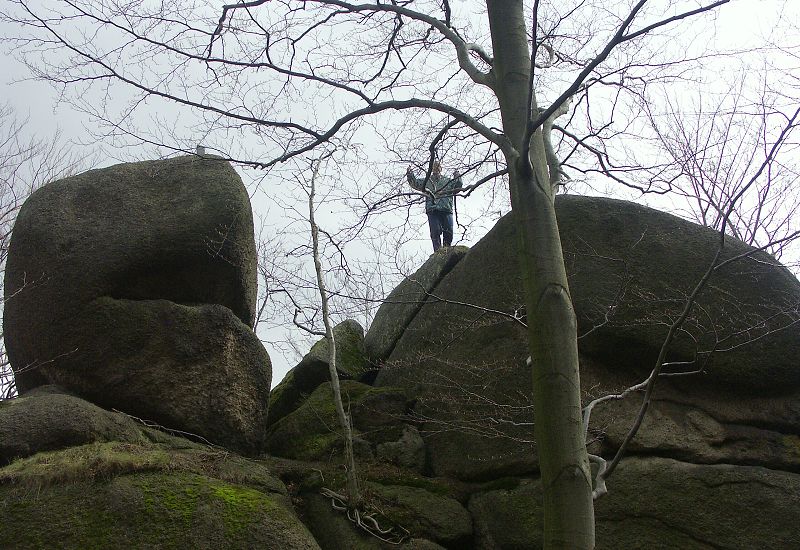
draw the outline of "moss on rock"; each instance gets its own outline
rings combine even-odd
[[[316,389],[299,408],[270,427],[267,437],[267,448],[269,453],[282,457],[310,461],[327,459],[344,448],[330,383],[325,383]],[[374,412],[375,403],[381,401],[382,397],[404,395],[395,388],[376,388],[351,380],[343,380],[340,384],[342,395],[346,409],[350,409],[359,428],[358,417]],[[402,423],[402,419],[386,415],[384,428],[389,429],[393,422],[398,425]],[[370,422],[366,422],[360,425],[373,434],[381,428]],[[402,403],[406,403],[403,396]]]
[[[272,425],[301,406],[305,398],[321,385],[330,380],[328,343],[326,338],[322,338],[314,344],[298,365],[289,371],[285,377],[270,393],[270,406],[267,419],[267,427]],[[334,327],[334,336],[336,343],[336,367],[340,379],[357,379],[366,371],[366,362],[364,348],[364,330],[355,320],[345,320]]]
[[[118,475],[150,471],[184,471],[212,477],[231,483],[250,486],[262,491],[286,495],[286,487],[260,463],[227,452],[203,448],[191,448],[176,450],[167,446],[150,444],[145,445],[117,442],[103,442],[74,447],[58,451],[39,453],[33,456],[15,461],[0,470],[0,484],[37,488],[67,482],[91,480],[106,480]]]
[[[43,386],[19,398],[0,402],[0,466],[9,463],[12,459],[26,457],[41,451],[49,451],[96,441],[146,442],[146,438],[141,426],[123,414],[107,411],[75,396],[66,393],[54,386]]]
[[[162,448],[120,443],[96,443],[65,450],[38,454],[0,469],[0,509],[5,525],[0,532],[0,547],[29,548],[229,548],[308,549],[319,548],[313,538],[294,514],[282,483],[271,476],[265,466],[218,451],[193,449],[177,452]]]
[[[36,492],[10,486],[0,486],[0,505],[6,526],[0,533],[0,546],[19,548],[176,548],[270,548],[275,549],[304,548],[318,548],[312,537],[290,509],[284,507],[279,496],[191,473],[140,472],[116,477],[107,481],[81,481],[51,486]]]

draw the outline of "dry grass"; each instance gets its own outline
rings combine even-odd
[[[115,476],[136,472],[182,470],[205,474],[211,473],[227,454],[216,451],[186,451],[180,452],[157,447],[117,442],[99,442],[57,451],[39,453],[33,456],[17,460],[0,470],[0,484],[24,485],[41,487],[71,481],[111,479]]]

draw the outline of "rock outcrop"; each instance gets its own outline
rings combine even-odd
[[[800,468],[800,383],[785,350],[796,350],[800,342],[797,326],[800,283],[771,257],[730,238],[720,260],[741,257],[718,270],[671,352],[671,369],[691,373],[662,379],[640,431],[610,483],[610,493],[597,503],[598,547],[747,548],[760,544],[789,549],[797,543],[791,519]],[[372,352],[381,367],[374,386],[407,397],[405,415],[397,408],[382,428],[392,436],[377,444],[356,427],[361,462],[385,462],[438,479],[457,479],[469,485],[456,498],[471,511],[473,533],[461,541],[465,548],[529,548],[541,545],[541,512],[531,408],[522,286],[514,256],[515,234],[511,218],[504,218],[480,243],[426,284],[409,303],[395,304],[389,297],[366,336],[366,342],[390,342],[388,358]],[[560,196],[557,206],[580,331],[581,374],[585,402],[628,388],[646,377],[666,333],[665,321],[675,316],[714,255],[719,235],[671,216],[620,201]],[[335,421],[328,388],[322,386],[298,408],[273,427],[277,453],[286,457],[317,460],[337,452],[338,439],[324,439]],[[590,428],[590,451],[609,458],[617,450],[641,404],[637,394],[595,407]],[[314,520],[313,533],[329,547],[371,543],[345,536],[335,517]],[[360,411],[360,398],[375,391],[357,384],[346,389],[354,411]],[[316,497],[310,499],[308,517],[325,517]],[[752,509],[760,507],[775,523],[752,518]],[[426,538],[451,548],[453,541],[427,533]],[[422,273],[443,263],[443,257],[432,256]],[[424,460],[412,458],[422,445]],[[747,536],[731,535],[743,528]]]
[[[268,427],[298,408],[306,397],[322,384],[330,380],[328,343],[326,338],[322,338],[314,345],[297,366],[290,370],[281,382],[270,393],[270,406],[267,423]],[[336,345],[336,368],[340,379],[357,379],[364,374],[367,369],[364,346],[364,330],[355,320],[346,320],[334,327],[334,337]]]
[[[174,429],[191,432],[244,453],[257,454],[263,446],[271,372],[269,357],[252,330],[256,293],[256,254],[249,197],[239,177],[227,162],[211,158],[181,157],[169,160],[118,165],[53,182],[34,192],[19,211],[10,247],[5,283],[4,337],[20,393],[44,384],[55,384],[106,408],[116,408]]]
[[[443,247],[433,254],[429,258],[415,273],[405,279],[389,294],[381,305],[365,338],[365,345],[367,357],[373,365],[379,365],[388,358],[403,333],[442,278],[462,259],[468,250],[464,245],[454,247]]]
[[[66,380],[70,391],[44,385],[0,406],[0,515],[12,527],[0,531],[0,547],[37,548],[54,538],[64,547],[180,547],[453,550],[527,549],[542,546],[541,492],[533,430],[523,292],[514,251],[516,235],[509,216],[471,249],[441,249],[390,295],[364,338],[360,326],[349,320],[336,327],[342,395],[351,419],[367,524],[375,526],[373,537],[347,519],[341,436],[329,381],[326,342],[318,342],[273,394],[267,418],[264,377],[253,366],[269,360],[235,306],[224,300],[184,301],[158,295],[88,292],[58,336],[82,351],[87,366],[63,373],[58,362],[28,378],[26,383]],[[721,258],[740,258],[718,269],[671,352],[668,370],[685,374],[660,379],[642,427],[607,484],[609,493],[595,503],[597,548],[738,549],[799,547],[796,519],[800,503],[800,376],[794,364],[800,347],[800,282],[770,257],[730,238]],[[557,208],[579,331],[581,380],[584,403],[625,389],[645,378],[666,332],[665,324],[680,309],[714,253],[718,235],[676,218],[623,201],[559,196]],[[589,451],[608,459],[616,452],[640,406],[639,393],[595,406],[589,428]],[[207,431],[222,448],[176,436]],[[164,420],[158,431],[135,418],[147,414]],[[239,458],[231,450],[258,456]]]
[[[564,195],[557,200],[557,212],[575,310],[578,317],[582,352],[642,374],[651,368],[666,332],[664,327],[678,316],[689,294],[710,265],[719,244],[719,233],[671,215],[626,201]],[[800,282],[769,254],[752,248],[732,237],[727,237],[716,269],[671,348],[670,360],[692,362],[703,367],[712,386],[727,385],[731,391],[760,392],[767,394],[800,388],[800,371],[782,360],[800,353],[797,322],[800,317]],[[510,231],[511,219],[500,221],[496,231]]]
[[[487,479],[504,475],[534,473],[537,469],[528,386],[527,349],[521,279],[514,256],[516,237],[511,217],[505,217],[435,287],[441,302],[426,302],[407,327],[376,380],[376,386],[401,387],[418,399],[415,411],[429,420],[422,428],[433,474],[469,479]],[[727,462],[796,469],[799,464],[793,450],[800,423],[800,373],[786,357],[797,355],[800,338],[797,326],[800,283],[771,257],[730,238],[722,258],[745,256],[719,270],[701,296],[685,331],[689,336],[675,343],[670,359],[685,362],[676,369],[702,373],[662,381],[648,420],[636,443],[641,451],[707,463]],[[714,255],[718,234],[675,217],[623,201],[567,196],[558,198],[557,207],[573,300],[579,323],[582,384],[586,399],[617,392],[643,380],[651,368],[668,327],[664,322],[676,315]],[[610,452],[620,442],[638,407],[635,397],[596,408],[593,424],[604,452]]]
[[[296,515],[285,485],[263,464],[239,457],[223,449],[213,449],[148,427],[119,412],[106,411],[52,385],[30,391],[23,397],[0,403],[0,511],[3,515],[3,527],[0,531],[0,548],[52,548],[228,548],[319,549],[316,541]]]
[[[786,549],[795,548],[800,541],[795,528],[797,508],[800,504],[800,475],[757,467],[722,465],[699,465],[660,458],[633,458],[622,461],[612,492],[595,503],[597,550],[611,550],[621,548],[653,548],[674,550],[728,548],[748,549],[765,547]],[[516,488],[474,493],[469,502],[469,508],[475,523],[474,549],[540,548],[542,544],[541,491],[538,482],[525,480]]]
[[[44,451],[53,451],[94,442],[111,442],[142,443],[147,440],[141,429],[132,419],[120,413],[113,413],[65,392],[56,386],[44,386],[27,393],[25,397],[0,402],[0,466],[5,465],[16,459],[25,458]]]
[[[240,179],[226,161],[181,157],[164,161],[141,162],[94,170],[48,184],[31,195],[21,209],[15,224],[6,271],[5,331],[11,360],[21,372],[16,376],[19,389],[25,391],[47,376],[47,362],[68,353],[72,349],[60,339],[65,324],[88,303],[101,296],[133,300],[165,300],[186,304],[219,304],[231,309],[244,324],[253,325],[256,293],[256,256],[249,199]]]
[[[0,533],[0,547],[9,548],[188,548],[218,548],[319,549],[316,541],[294,512],[285,486],[264,467],[218,451],[181,444],[177,448],[166,444],[136,444],[115,442],[89,444],[37,455],[17,461],[0,470],[0,510],[3,514],[4,526]]]

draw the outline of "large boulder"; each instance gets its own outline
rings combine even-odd
[[[139,425],[126,415],[107,411],[75,396],[65,393],[54,386],[44,386],[29,392],[26,396],[0,402],[0,467],[18,458],[24,458],[43,451],[51,451],[98,441],[142,442],[146,440]]]
[[[268,427],[298,408],[306,397],[322,384],[330,380],[329,361],[329,348],[327,338],[321,338],[314,345],[297,366],[290,370],[284,378],[271,392],[267,424]],[[366,370],[363,329],[357,321],[348,319],[335,326],[333,330],[336,348],[336,370],[340,379],[358,379]]]
[[[259,453],[263,444],[271,376],[270,359],[253,331],[256,291],[256,253],[249,197],[239,177],[227,162],[210,158],[182,157],[169,160],[123,164],[54,182],[33,193],[20,210],[13,233],[6,270],[4,326],[5,341],[20,394],[43,384],[55,384],[108,409],[115,408],[168,427],[196,434],[245,454]]]
[[[719,233],[677,217],[627,201],[563,195],[556,204],[558,218],[573,301],[578,318],[582,352],[642,373],[651,369],[671,322],[680,314],[688,296],[708,268],[720,243]],[[719,262],[741,257],[714,272],[670,349],[670,360],[691,362],[705,369],[710,385],[724,385],[735,391],[774,393],[800,389],[800,371],[783,359],[800,354],[800,281],[771,256],[732,237],[727,237]],[[513,231],[512,219],[504,219],[500,231]]]
[[[754,548],[796,548],[800,541],[796,527],[796,511],[800,505],[800,475],[757,467],[724,465],[697,465],[660,458],[631,458],[623,461],[609,481],[610,493],[596,502],[596,549],[655,548],[675,550],[724,548],[744,550]],[[518,488],[489,491],[473,495],[468,506],[473,518],[476,534],[473,548],[481,550],[538,548],[542,545],[541,489],[538,481],[524,481]]]
[[[516,254],[517,236],[511,216],[506,216],[436,285],[437,300],[427,301],[406,328],[377,377],[376,386],[402,387],[418,400],[414,412],[426,421],[422,429],[433,474],[469,479],[488,479],[502,475],[533,474],[537,469],[533,425],[523,291]],[[685,409],[706,401],[705,411],[730,428],[718,437],[728,438],[725,445],[701,443],[698,438],[713,426],[696,412],[678,423],[687,428],[665,439],[653,431],[646,448],[653,453],[684,440],[697,442],[689,453],[708,462],[726,461],[764,465],[795,464],[788,445],[757,443],[770,430],[770,441],[781,441],[798,426],[797,397],[800,392],[800,373],[787,358],[800,354],[800,338],[796,324],[800,290],[798,280],[772,258],[729,237],[722,259],[745,255],[716,272],[686,325],[686,334],[671,349],[670,359],[697,362],[679,367],[690,371],[702,368],[704,372],[658,384],[669,390],[664,400],[681,393]],[[617,392],[642,380],[651,369],[667,329],[666,320],[676,316],[717,250],[718,234],[675,217],[625,201],[563,195],[556,204],[573,300],[579,323],[582,385],[586,399]],[[620,442],[632,415],[616,415],[597,409],[593,433],[609,433],[604,453]],[[713,413],[715,403],[724,403],[727,419]],[[670,417],[669,404],[654,407]],[[672,449],[666,456],[686,458]],[[709,358],[714,345],[721,350]]]
[[[161,446],[123,443],[95,443],[54,452],[38,454],[0,469],[0,512],[3,518],[3,528],[0,532],[0,547],[26,549],[50,547],[67,548],[225,548],[291,550],[319,549],[313,537],[296,516],[284,485],[262,466],[216,450],[202,449],[176,450]]]
[[[214,304],[184,305],[165,300],[119,300],[111,298],[99,298],[84,306],[65,333],[74,347],[67,368],[52,371],[50,376],[59,383],[94,403],[109,409],[114,408],[172,429],[200,436],[213,443],[247,455],[255,455],[263,451],[271,376],[270,360],[257,336],[226,307]]]
[[[365,338],[365,346],[367,355],[372,365],[379,365],[389,356],[408,325],[427,300],[431,299],[431,294],[441,280],[466,254],[469,248],[462,246],[444,247],[433,253],[423,265],[413,274],[404,278],[381,304]]]
[[[255,248],[252,217],[248,194],[237,174],[227,162],[211,158],[182,157],[161,161],[130,163],[92,171],[51,183],[34,192],[21,208],[14,227],[5,274],[4,337],[20,393],[39,385],[60,382],[58,372],[72,368],[74,345],[66,336],[75,319],[89,303],[100,297],[133,300],[164,300],[184,304],[216,304],[230,309],[243,324],[253,326],[257,288]]]

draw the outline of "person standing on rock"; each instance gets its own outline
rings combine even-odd
[[[408,167],[406,175],[410,186],[417,190],[426,192],[426,213],[428,218],[431,238],[435,252],[443,245],[447,247],[451,246],[453,235],[453,216],[454,192],[462,188],[462,180],[457,171],[453,173],[453,178],[442,177],[440,163],[436,160],[433,164],[432,172],[426,183],[425,178],[419,179],[414,175],[412,166]]]

